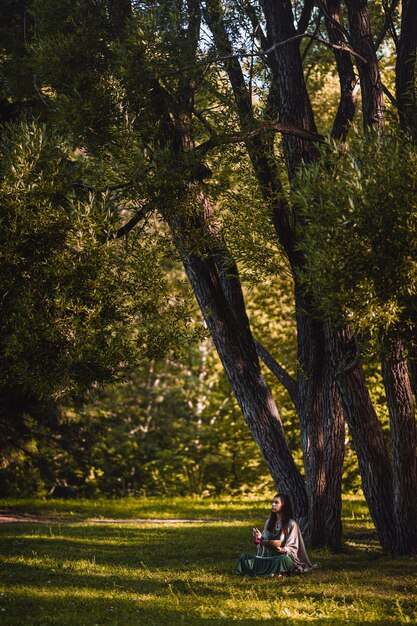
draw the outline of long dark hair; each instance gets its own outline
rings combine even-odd
[[[289,520],[294,518],[292,503],[290,498],[287,494],[283,494],[279,493],[274,496],[274,499],[279,498],[283,501],[284,505],[280,513],[281,517],[281,526],[280,533],[282,532],[287,533]],[[271,511],[270,517],[268,521],[267,527],[268,531],[273,532],[275,528],[277,521],[278,517],[277,513]]]

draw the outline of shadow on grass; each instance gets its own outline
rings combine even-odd
[[[276,624],[340,624],[346,620],[330,616],[332,612],[350,612],[349,606],[359,603],[377,606],[384,615],[394,615],[395,602],[400,602],[406,617],[412,619],[414,584],[417,565],[414,559],[390,559],[364,542],[361,550],[355,549],[336,556],[326,551],[312,551],[312,560],[321,562],[322,568],[308,575],[274,579],[242,578],[231,573],[240,551],[251,550],[248,540],[250,525],[209,524],[202,526],[95,526],[85,525],[42,527],[38,525],[4,526],[0,528],[1,580],[7,591],[0,595],[0,621],[7,616],[6,624],[55,625],[88,626],[119,625],[224,624],[233,623],[256,626],[272,621]],[[277,602],[284,602],[311,612],[310,617],[283,617]],[[351,622],[379,625],[390,623],[369,614],[355,622],[358,612],[353,614]],[[329,614],[315,617],[318,607]],[[266,617],[270,605],[273,617]]]
[[[213,608],[201,605],[201,597],[196,595],[190,598],[178,595],[176,606],[166,607],[166,596],[148,598],[140,597],[136,598],[104,597],[85,598],[75,594],[60,594],[60,590],[51,590],[51,597],[38,597],[20,593],[17,589],[10,601],[19,609],[14,612],[10,604],[7,609],[7,626],[21,626],[23,615],[30,616],[30,626],[68,626],[102,626],[111,625],[170,626],[183,623],[187,624],[226,625],[232,622],[241,626],[262,626],[268,623],[283,625],[322,625],[330,626],[347,622],[363,623],[355,620],[354,610],[350,618],[314,616],[314,596],[298,596],[304,601],[306,608],[310,602],[312,614],[307,617],[280,616],[273,612],[271,603],[271,613],[265,613],[265,609],[253,609],[252,617],[239,617],[239,608],[233,613],[213,615]],[[400,623],[393,620],[373,618],[365,620],[369,626],[385,626],[389,623]],[[340,598],[340,605],[346,602],[347,598]]]

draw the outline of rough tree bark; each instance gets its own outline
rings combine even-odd
[[[392,473],[388,450],[377,415],[371,401],[360,363],[355,339],[350,329],[345,327],[336,332],[331,330],[328,335],[328,343],[331,353],[336,380],[353,443],[357,454],[363,489],[381,544],[385,550],[391,550],[395,537],[395,530],[393,526],[392,503],[393,499],[392,480]]]
[[[341,513],[342,505],[342,472],[345,448],[345,415],[338,390],[327,342],[326,341],[325,368],[325,378],[323,412],[324,449],[325,473],[326,477],[325,488],[325,514],[326,542],[333,551],[341,549],[342,529]]]
[[[396,554],[408,554],[417,552],[417,504],[416,427],[413,396],[410,383],[405,350],[402,340],[397,337],[393,339],[385,338],[382,359],[382,370],[390,417],[390,430],[392,458],[395,534],[391,550]]]
[[[353,49],[365,59],[366,63],[357,57],[355,57],[360,79],[362,102],[363,123],[366,131],[369,128],[378,128],[382,126],[384,121],[384,99],[378,61],[373,42],[367,0],[345,0],[348,13],[351,40]]]
[[[408,363],[410,378],[411,387],[413,392],[414,398],[415,403],[417,403],[417,349],[410,348],[408,352],[409,359]]]
[[[417,111],[416,88],[415,80],[416,76],[416,58],[417,36],[417,12],[414,0],[403,0],[402,5],[401,31],[398,45],[396,65],[396,98],[400,119],[401,127],[405,130],[411,131],[415,141],[417,138]]]
[[[352,61],[349,55],[339,49],[335,49],[334,54],[339,78],[340,90],[340,99],[331,134],[334,139],[343,141],[346,137],[354,116],[356,107],[356,89],[357,81],[354,70]],[[326,26],[330,41],[338,46],[342,46],[347,42],[341,27],[340,16],[340,8],[341,0],[327,0],[326,5]]]

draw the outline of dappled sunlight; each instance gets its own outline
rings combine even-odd
[[[149,623],[158,617],[171,615],[178,618],[178,610],[192,617],[203,619],[229,618],[236,621],[236,611],[240,620],[248,619],[263,620],[277,619],[311,621],[335,619],[361,623],[361,615],[370,610],[369,598],[354,597],[348,593],[332,594],[331,589],[326,592],[308,593],[293,586],[288,590],[276,581],[263,581],[263,585],[240,588],[240,585],[225,587],[220,595],[207,584],[203,588],[193,580],[169,582],[162,587],[144,592],[140,588],[134,591],[121,587],[105,589],[97,589],[77,587],[65,588],[50,585],[45,588],[34,586],[18,586],[11,591],[0,592],[0,603],[6,607],[12,602],[35,607],[39,616],[49,609],[49,604],[55,606],[58,614],[69,608],[70,613],[80,609],[91,611],[93,619],[100,618],[100,624],[110,617],[122,616],[126,619],[144,611]],[[400,623],[404,621],[407,614],[413,616],[406,599],[397,599],[391,615],[388,610],[388,604],[379,599],[374,603],[379,612],[385,616],[385,622]]]
[[[225,517],[225,508],[229,519],[246,519],[248,514],[259,514],[269,507],[271,494],[266,493],[261,496],[225,496],[220,499],[212,498],[203,498],[194,496],[170,498],[170,505],[169,509],[161,507],[161,497],[137,497],[114,499],[110,500],[106,499],[81,499],[59,502],[42,498],[10,499],[0,499],[0,508],[6,511],[11,509],[15,512],[31,514],[42,514],[53,519],[67,519],[106,518],[153,518],[157,520],[176,518],[194,518],[209,519],[215,517],[217,513],[221,513],[221,518]]]
[[[222,521],[199,523],[96,524],[82,523],[41,525],[31,524],[0,524],[1,576],[0,599],[0,617],[7,617],[7,625],[19,626],[29,617],[31,626],[81,625],[98,626],[121,624],[129,626],[178,623],[186,614],[188,624],[228,624],[232,621],[242,625],[260,626],[270,621],[281,625],[359,623],[378,625],[417,622],[417,609],[415,591],[416,559],[406,558],[394,559],[382,554],[374,530],[362,503],[355,499],[344,503],[344,521],[348,539],[341,554],[332,554],[327,549],[309,550],[312,561],[320,563],[320,568],[306,575],[266,579],[241,577],[232,573],[240,551],[255,549],[250,542],[251,521],[265,518],[265,509],[248,510],[244,520],[231,522],[229,503],[224,504]]]

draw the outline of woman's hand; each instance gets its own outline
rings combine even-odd
[[[262,537],[262,534],[260,530],[256,528],[253,528],[252,532],[253,534],[253,540],[256,541],[260,541]]]
[[[260,540],[262,538],[262,534],[260,530],[256,528],[254,528],[254,535],[256,539]]]

